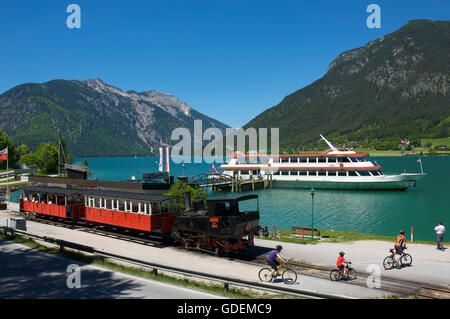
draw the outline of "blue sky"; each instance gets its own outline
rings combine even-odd
[[[146,91],[154,89],[172,94],[201,112],[234,127],[240,127],[266,109],[277,104],[287,95],[315,81],[325,74],[330,63],[339,53],[352,49],[396,30],[412,19],[449,20],[450,1],[446,0],[375,0],[371,1],[357,0],[310,1],[294,0],[157,0],[101,1],[69,0],[18,1],[0,0],[0,93],[20,84],[30,82],[44,82],[54,79],[77,79],[100,78],[124,90]],[[366,26],[367,6],[373,2],[381,7],[381,29],[370,29]],[[81,29],[68,29],[66,8],[73,2],[81,7]]]

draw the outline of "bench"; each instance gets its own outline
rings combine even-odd
[[[296,237],[301,235],[302,238],[307,237],[311,237],[311,228],[304,227],[300,227],[292,226],[292,232]],[[320,238],[320,232],[318,229],[314,228],[313,231],[313,238]]]

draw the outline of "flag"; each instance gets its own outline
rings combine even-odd
[[[166,152],[166,172],[170,172],[169,163],[169,148],[167,147],[165,148]]]
[[[163,172],[163,148],[161,147],[159,147],[160,156],[159,167],[159,171],[162,172]]]
[[[8,160],[8,148],[5,149],[0,151],[0,160]]]
[[[420,163],[421,163],[421,159],[418,159],[417,162]]]
[[[211,173],[213,174],[215,169],[214,164],[212,164],[212,169]]]

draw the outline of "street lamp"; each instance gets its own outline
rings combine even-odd
[[[313,239],[314,225],[314,193],[315,195],[314,190],[314,189],[312,186],[311,190],[312,206],[312,218],[311,235],[311,239]]]

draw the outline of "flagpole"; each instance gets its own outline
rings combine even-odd
[[[423,175],[423,168],[421,159],[419,159],[420,161],[421,172]]]
[[[6,194],[10,193],[9,192],[9,160],[8,147],[6,148],[7,158],[7,189]],[[9,198],[8,199],[9,201]]]

